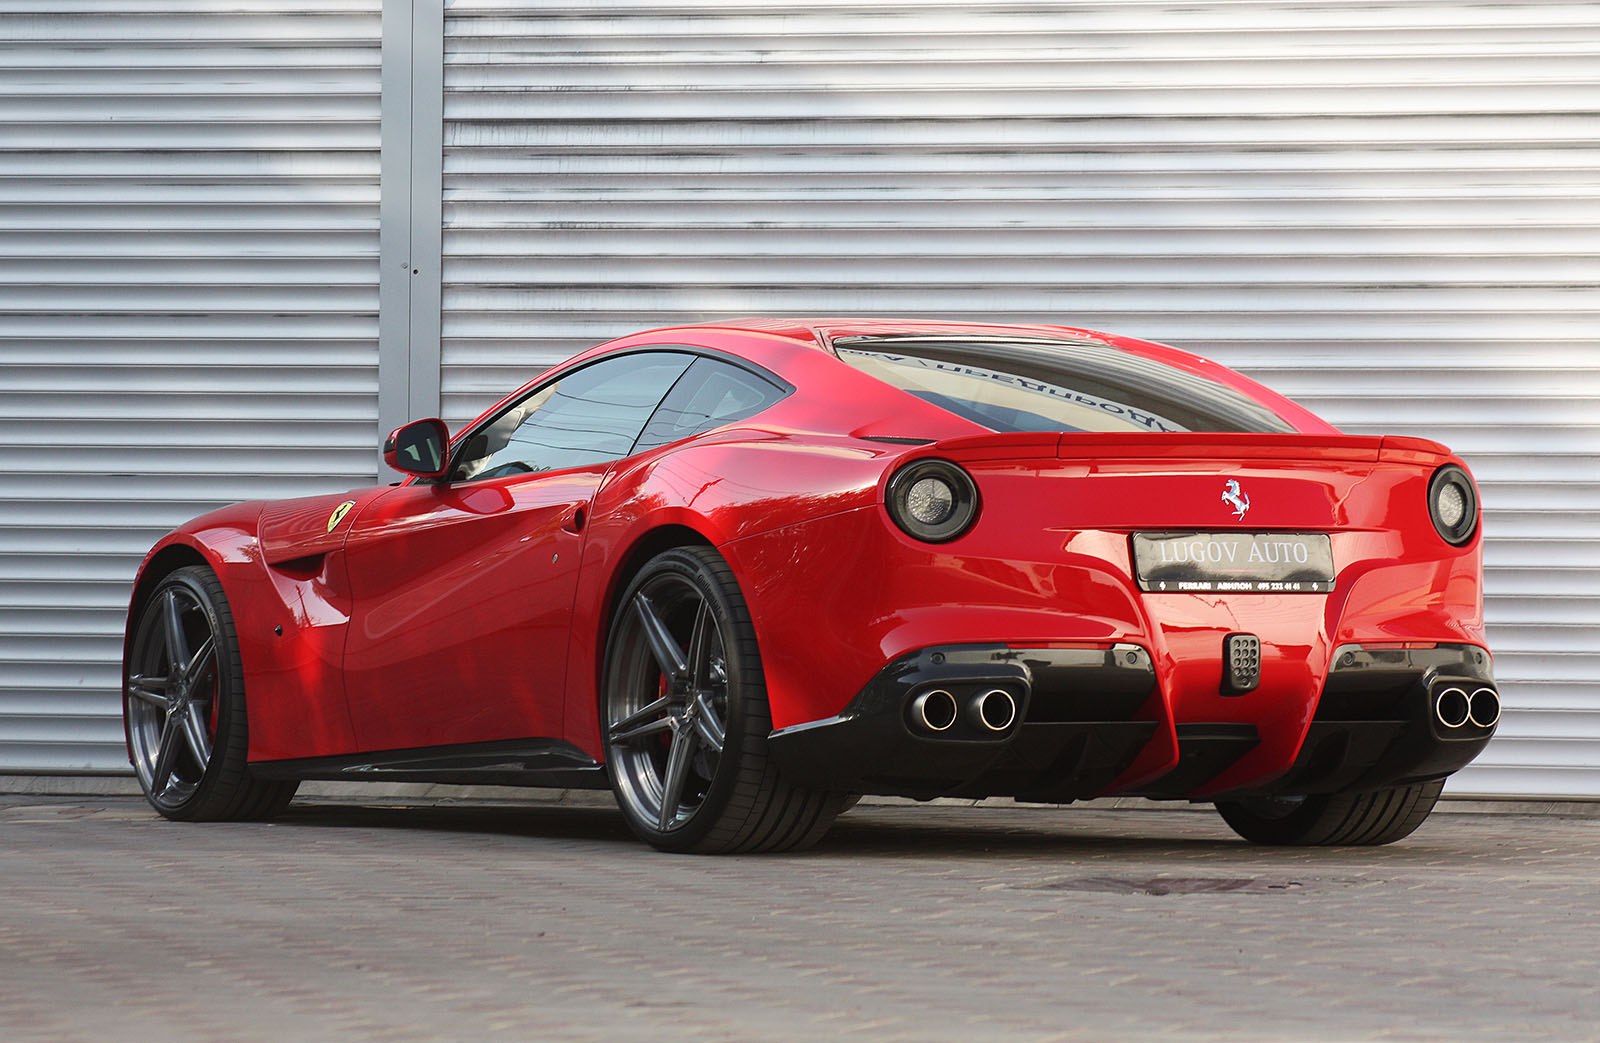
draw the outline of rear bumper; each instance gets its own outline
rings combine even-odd
[[[1492,738],[1498,718],[1498,693],[1487,652],[1469,645],[1440,645],[1426,649],[1365,648],[1357,644],[1338,648],[1312,722],[1288,773],[1248,793],[1320,793],[1367,789],[1444,777],[1469,764]],[[1440,719],[1437,703],[1440,695],[1455,690],[1471,693],[1484,690],[1494,693],[1495,709],[1487,727],[1469,720],[1452,727]]]
[[[1261,746],[1262,736],[1246,713],[1237,720],[1174,721],[1147,650],[1133,643],[1060,647],[1017,647],[998,643],[927,647],[890,662],[836,717],[774,731],[768,744],[783,774],[799,782],[847,791],[927,798],[1010,796],[1024,801],[1061,802],[1114,793],[1170,798],[1218,795],[1211,783]],[[1441,693],[1495,691],[1487,654],[1475,645],[1438,645],[1427,648],[1387,648],[1344,645],[1336,650],[1297,746],[1258,760],[1292,766],[1268,778],[1240,779],[1236,770],[1224,796],[1306,793],[1367,789],[1448,775],[1474,759],[1492,735],[1495,726],[1441,721],[1437,708]],[[998,729],[984,723],[974,703],[998,691],[1015,701],[1015,719]],[[931,693],[948,693],[956,707],[951,720],[919,712],[919,699]],[[1131,767],[1156,759],[1164,765],[1158,773],[1129,776]]]

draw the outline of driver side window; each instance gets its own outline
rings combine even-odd
[[[694,355],[672,352],[646,352],[610,358],[579,369],[539,388],[471,436],[457,456],[448,479],[453,482],[480,480],[519,473],[558,470],[621,458],[629,453],[645,424],[668,391],[694,360]]]

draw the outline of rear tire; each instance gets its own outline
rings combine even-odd
[[[1255,798],[1232,802],[1218,801],[1216,807],[1225,822],[1240,836],[1255,844],[1282,846],[1373,846],[1391,843],[1410,835],[1431,813],[1443,788],[1443,779],[1406,786],[1398,786],[1367,792],[1273,798]]]
[[[623,594],[608,638],[602,688],[608,774],[617,800],[635,834],[654,847],[669,852],[720,853],[791,851],[809,847],[821,838],[845,804],[846,795],[792,785],[780,777],[766,750],[771,721],[759,651],[746,605],[727,563],[708,547],[671,548],[647,562]]]
[[[164,576],[146,600],[133,629],[124,675],[124,717],[132,764],[146,797],[159,813],[172,820],[246,820],[271,818],[288,806],[299,783],[254,779],[247,766],[248,734],[243,671],[233,616],[216,573],[204,566],[187,566]]]

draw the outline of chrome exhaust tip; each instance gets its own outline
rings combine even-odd
[[[1014,696],[1008,691],[1001,689],[991,689],[975,696],[968,702],[968,713],[973,723],[984,730],[995,733],[1003,732],[1010,728],[1017,718],[1017,705]]]
[[[1501,702],[1497,692],[1493,688],[1483,687],[1475,690],[1470,694],[1468,702],[1468,716],[1471,723],[1482,728],[1492,728],[1498,721],[1501,714]]]
[[[1445,728],[1456,729],[1466,724],[1471,717],[1471,700],[1463,689],[1452,686],[1440,690],[1434,697],[1434,707],[1436,718]]]
[[[941,689],[932,689],[919,694],[911,703],[911,714],[914,722],[923,728],[936,733],[946,731],[954,725],[958,715],[958,706],[955,697],[948,691]]]

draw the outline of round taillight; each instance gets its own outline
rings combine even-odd
[[[1460,466],[1448,465],[1436,471],[1428,487],[1428,502],[1431,519],[1440,536],[1453,545],[1463,545],[1471,539],[1477,529],[1478,517],[1477,495],[1471,479]]]
[[[970,475],[956,464],[940,459],[921,459],[906,465],[891,478],[887,489],[886,504],[891,518],[906,534],[925,542],[944,542],[957,538],[969,529],[977,517],[979,503],[976,485]]]

